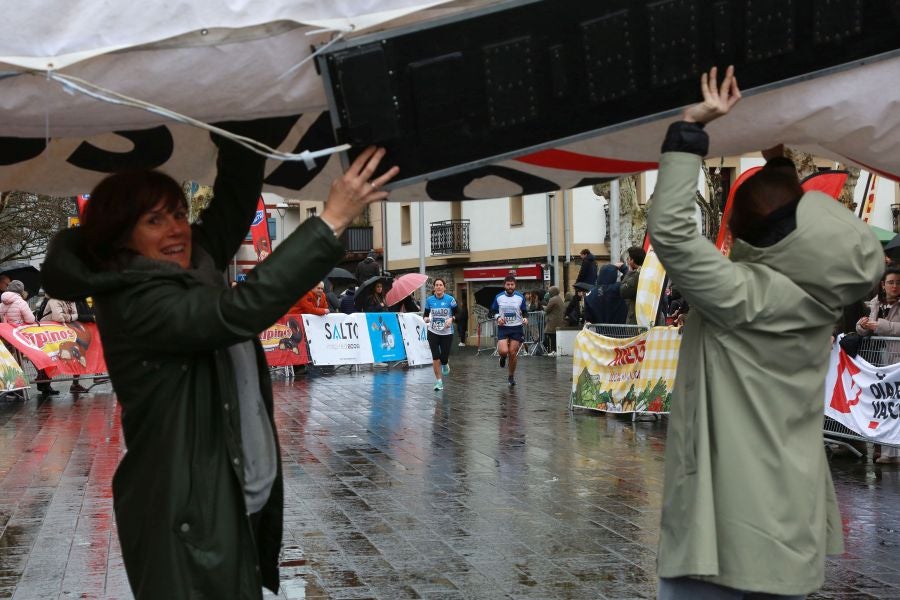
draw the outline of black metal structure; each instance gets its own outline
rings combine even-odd
[[[373,248],[373,228],[369,226],[363,227],[356,227],[352,226],[346,228],[339,239],[348,252],[367,252]]]
[[[470,252],[469,241],[469,229],[470,223],[469,219],[459,219],[457,220],[448,220],[432,222],[430,231],[431,235],[431,255],[467,254]]]
[[[352,143],[356,151],[372,143],[386,146],[392,163],[401,167],[399,184],[450,175],[518,154],[577,139],[678,108],[698,99],[698,75],[712,65],[735,64],[743,91],[750,90],[863,62],[900,48],[900,0],[523,0],[504,2],[455,18],[336,43],[316,58],[325,82],[337,141]]]

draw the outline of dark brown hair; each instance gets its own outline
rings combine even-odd
[[[762,169],[749,178],[736,190],[729,223],[733,236],[748,241],[758,238],[763,232],[766,217],[775,211],[797,202],[804,193],[797,176],[780,169]]]
[[[182,188],[174,179],[162,172],[150,170],[134,170],[121,172],[106,177],[93,190],[85,207],[80,227],[88,257],[95,268],[120,268],[122,259],[130,253],[125,247],[141,215],[151,210],[161,202],[166,210],[174,210],[187,204]]]
[[[632,261],[641,267],[646,257],[646,252],[642,247],[638,246],[633,246],[628,248],[627,252]]]

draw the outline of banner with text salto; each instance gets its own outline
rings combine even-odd
[[[375,362],[371,344],[367,329],[368,325],[365,313],[344,314],[335,313],[322,316],[302,315],[312,363],[316,365],[336,365],[369,364]]]
[[[430,365],[433,359],[427,337],[427,325],[422,317],[415,313],[398,313],[398,318],[403,334],[403,340],[406,350],[408,365],[413,366]]]
[[[397,313],[383,312],[381,313],[366,313],[369,339],[371,345],[373,356],[375,362],[393,362],[405,360],[406,354],[399,323]]]

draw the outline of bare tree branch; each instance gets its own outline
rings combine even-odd
[[[67,217],[74,213],[72,198],[56,197],[13,191],[0,194],[0,263],[15,260],[28,260],[43,254],[52,236],[66,225]]]

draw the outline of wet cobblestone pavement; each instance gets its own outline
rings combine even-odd
[[[572,361],[564,359],[522,358],[515,388],[510,389],[494,358],[454,352],[444,392],[433,392],[431,369],[361,371],[275,382],[277,417],[285,461],[286,511],[281,598],[387,599],[600,598],[655,598],[654,566],[661,494],[665,422],[641,422],[566,411]],[[0,401],[0,598],[131,598],[114,532],[110,480],[122,449],[114,398],[107,384],[76,400],[65,394],[48,401]],[[848,552],[828,561],[826,587],[813,598],[900,598],[900,469],[856,461],[831,462],[841,508]]]

